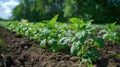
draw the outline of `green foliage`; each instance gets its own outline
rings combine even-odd
[[[88,63],[88,65],[92,66],[92,61],[96,61],[96,60],[100,55],[100,53],[96,50],[104,48],[104,40],[109,40],[117,42],[120,40],[120,38],[118,38],[119,35],[116,29],[115,23],[113,24],[108,24],[104,27],[97,25],[98,26],[92,25],[91,26],[91,22],[94,20],[85,21],[77,18],[71,18],[68,20],[72,23],[68,24],[62,23],[57,23],[58,15],[56,15],[49,21],[45,24],[40,22],[41,23],[29,23],[28,20],[23,20],[20,22],[16,21],[12,21],[4,23],[4,22],[0,24],[1,25],[2,25],[7,29],[11,30],[17,33],[25,36],[31,39],[33,39],[37,41],[40,45],[42,48],[46,48],[51,51],[54,52],[68,50],[70,50],[71,55],[74,56],[79,56],[80,58],[81,63],[84,62]]]
[[[55,15],[57,16],[53,16],[55,17],[51,19],[48,24],[49,27],[54,27],[57,21],[58,17],[58,15]]]
[[[94,38],[94,42],[97,47],[102,48],[105,46],[102,44],[104,44],[104,40],[101,38]]]
[[[102,33],[103,34],[102,38],[106,40],[109,40],[114,42],[118,42],[119,44],[120,39],[119,38],[119,34],[115,24],[117,23],[115,22],[116,23],[107,24],[104,29],[105,30],[102,30],[98,33],[101,34]]]
[[[15,7],[12,13],[13,13],[12,16],[13,14],[12,18],[16,20],[27,19],[30,21],[38,21],[36,22],[44,20],[50,20],[54,15],[59,14],[59,19],[57,20],[62,21],[68,21],[65,19],[68,19],[72,17],[75,17],[85,20],[95,19],[95,23],[107,23],[107,22],[109,23],[117,21],[118,22],[120,21],[118,13],[119,14],[120,14],[120,10],[118,6],[115,5],[119,5],[120,2],[113,0],[99,0],[101,1],[97,0],[23,0],[19,2],[21,3]]]
[[[20,1],[20,4],[15,7],[12,13],[13,13],[13,14],[12,18],[16,20],[27,19],[30,21],[35,21],[50,20],[54,15],[59,14],[60,16],[61,21],[63,18],[62,19],[63,11],[62,13],[63,3],[65,1],[62,0],[58,1],[60,0],[54,1],[56,0],[42,0],[44,1],[40,0],[24,0]]]
[[[71,25],[72,29],[76,29],[81,30],[79,29],[84,29],[88,28],[91,24],[92,21],[93,23],[93,20],[85,21],[82,20],[77,18],[71,18],[68,20],[72,23],[72,27]]]

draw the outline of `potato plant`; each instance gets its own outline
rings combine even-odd
[[[72,56],[79,56],[79,60],[82,61],[80,64],[83,62],[87,62],[88,64],[88,65],[92,66],[92,61],[96,61],[96,60],[100,55],[101,54],[96,51],[99,49],[105,48],[104,47],[104,40],[110,40],[119,41],[120,39],[119,39],[117,34],[118,34],[115,30],[115,24],[106,25],[105,28],[101,28],[98,32],[97,29],[100,27],[91,24],[91,22],[94,20],[84,21],[83,20],[76,18],[71,18],[69,19],[70,23],[69,24],[63,23],[58,23],[57,21],[58,15],[57,15],[54,17],[49,21],[46,24],[42,23],[30,23],[27,21],[18,22],[16,21],[12,21],[4,23],[1,23],[0,25],[4,26],[5,28],[15,32],[18,34],[24,35],[25,36],[31,39],[33,39],[40,43],[40,46],[43,48],[48,48],[50,51],[55,52],[60,51],[69,50]]]

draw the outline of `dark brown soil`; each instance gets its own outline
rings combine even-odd
[[[39,43],[38,45],[35,41],[27,39],[27,38],[20,35],[15,34],[15,32],[12,32],[8,30],[3,29],[5,28],[0,27],[0,39],[4,39],[3,40],[5,44],[10,44],[7,46],[11,46],[4,49],[2,48],[4,47],[0,47],[0,67],[79,67],[78,60],[79,58],[78,57],[74,57],[70,56],[70,53],[68,52],[58,52],[56,53],[50,52],[46,49],[43,49],[39,47]],[[93,63],[93,66],[96,67],[120,67],[120,44],[116,43],[114,43],[107,41],[105,45],[105,48],[101,50],[100,51],[101,55],[102,53],[102,57],[100,57],[98,61]],[[81,67],[88,67],[84,65],[84,66]]]

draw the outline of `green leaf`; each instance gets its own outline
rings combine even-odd
[[[57,44],[57,39],[56,41],[53,37],[52,39],[48,40],[47,44],[48,42],[48,46],[52,46],[51,47]]]
[[[73,56],[77,55],[78,49],[75,48],[77,48],[76,45],[72,45],[70,51],[72,56],[73,54]]]
[[[88,36],[88,33],[85,31],[84,30],[81,34],[81,39],[80,40],[83,45],[86,40]]]
[[[76,23],[80,24],[84,23],[84,21],[80,19],[76,18],[71,18],[68,20],[72,23]]]
[[[67,45],[68,43],[69,41],[70,43],[70,39],[66,37],[61,38],[58,42],[58,43],[62,45]]]
[[[80,32],[82,33],[76,33],[76,35],[75,36],[79,39],[82,44],[84,44],[84,43],[86,40],[88,36],[88,33],[85,31]]]
[[[90,28],[91,27],[91,23],[95,20],[88,20],[90,21],[85,21],[87,22],[86,27],[86,28]]]
[[[99,48],[103,48],[104,46],[104,40],[101,38],[94,38],[94,41],[95,45],[99,47]]]
[[[45,39],[40,42],[40,46],[43,48],[46,48],[47,44],[46,43],[46,39]]]
[[[59,45],[55,44],[49,48],[50,51],[55,52],[59,51],[61,48],[61,46]]]
[[[77,54],[80,49],[81,44],[79,40],[78,42],[74,42],[71,47],[70,49],[71,55],[76,56],[74,55],[78,55]]]
[[[110,24],[110,27],[113,31],[116,26],[115,24],[118,22],[113,22],[115,23]]]
[[[48,24],[51,26],[54,26],[56,23],[59,15],[55,15],[50,21]]]

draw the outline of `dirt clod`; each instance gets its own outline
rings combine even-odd
[[[72,57],[71,56],[70,61],[74,62],[78,61],[79,57]]]

